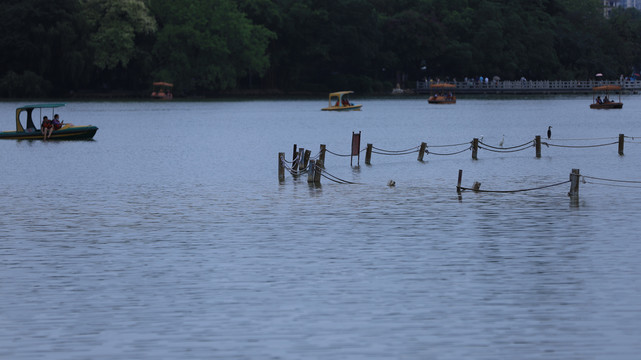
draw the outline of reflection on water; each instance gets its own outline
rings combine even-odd
[[[504,136],[506,146],[525,143],[552,125],[559,137],[591,138],[635,134],[637,107],[632,97],[621,112],[590,112],[581,97],[499,100],[462,99],[453,107],[432,107],[423,99],[365,99],[361,113],[322,113],[323,100],[224,102],[70,103],[61,111],[65,119],[99,126],[94,142],[0,142],[3,203],[0,207],[1,249],[0,358],[20,359],[131,358],[376,358],[495,359],[499,358],[632,359],[641,351],[637,335],[641,329],[638,224],[640,189],[581,184],[578,200],[567,196],[570,184],[515,194],[456,192],[457,170],[464,169],[463,186],[479,181],[487,191],[531,188],[567,180],[571,168],[580,168],[582,174],[629,180],[641,180],[637,162],[641,149],[631,141],[621,157],[615,147],[575,150],[544,148],[542,158],[536,160],[534,150],[507,154],[481,152],[474,162],[470,153],[448,156],[427,155],[423,163],[416,161],[416,154],[400,156],[373,155],[372,164],[350,167],[348,158],[327,156],[327,172],[361,185],[339,185],[323,179],[321,186],[310,186],[304,177],[277,182],[277,152],[284,152],[290,161],[293,143],[316,152],[320,144],[337,153],[349,153],[352,131],[362,131],[363,141],[385,149],[406,149],[419,144],[457,144],[480,136],[495,147]],[[0,111],[9,116],[19,104],[0,102]]]

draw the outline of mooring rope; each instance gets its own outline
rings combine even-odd
[[[341,157],[349,157],[353,155],[350,154],[346,155],[335,153],[329,150],[330,149],[325,149],[325,151],[333,155]]]
[[[554,141],[584,141],[601,140],[618,139],[618,137],[602,137],[600,138],[555,138],[549,139],[547,140]]]
[[[435,148],[442,147],[452,147],[466,145],[470,144],[472,142],[467,142],[463,143],[447,145],[427,145],[427,147],[437,147]]]
[[[497,147],[489,145],[480,141],[479,142],[480,145],[483,145],[489,148],[500,150],[509,150],[523,147],[527,145],[528,146],[532,146],[530,145],[534,144],[533,140],[520,145],[509,147]]]
[[[618,140],[617,142],[608,143],[604,144],[590,145],[583,145],[585,146],[577,145],[560,145],[543,142],[541,143],[547,146],[557,147],[570,148],[586,148],[599,147],[613,145],[618,144]]]
[[[346,180],[340,178],[327,172],[326,170],[321,170],[321,176],[331,181],[342,184],[358,184],[360,183],[353,182]]]
[[[420,150],[411,150],[413,151],[408,151],[404,153],[389,153],[374,151],[372,151],[372,153],[382,155],[394,156],[401,155],[405,155],[415,153],[419,151]]]
[[[459,189],[464,190],[471,190],[475,192],[496,193],[512,193],[530,191],[543,189],[561,185],[566,184],[570,182],[570,180],[566,180],[568,181],[565,181],[549,185],[542,186],[533,188],[522,189],[512,190],[474,190],[473,188],[459,187]]]
[[[581,175],[583,178],[588,179],[592,179],[596,180],[612,182],[629,183],[641,184],[641,181],[624,180],[620,180],[603,178]]]
[[[451,153],[439,153],[431,152],[426,150],[426,154],[442,156],[456,155],[472,149],[472,148],[470,145],[469,147],[459,151]]]
[[[293,168],[289,166],[286,165],[287,162],[281,157],[281,161],[282,159],[284,161],[283,166],[285,169],[289,171],[291,175],[295,176],[299,176],[308,172],[308,169],[306,168],[303,170],[293,170]]]
[[[481,149],[493,152],[500,153],[509,153],[521,151],[526,150],[530,147],[532,147],[532,145],[527,145],[529,146],[524,148],[513,150],[497,150],[489,148],[487,148],[479,146],[479,149]]]
[[[415,146],[415,147],[403,150],[388,150],[382,149],[372,146],[372,150],[373,149],[384,152],[391,153],[400,153],[417,152],[414,150],[418,150],[419,148],[419,146]]]
[[[614,184],[606,183],[595,182],[591,181],[587,181],[583,180],[584,183],[595,185],[609,186],[612,187],[631,188],[641,188],[641,186],[627,185]]]

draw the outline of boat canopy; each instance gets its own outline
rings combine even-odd
[[[156,86],[160,86],[173,87],[173,84],[172,83],[162,82],[154,82],[153,85]]]
[[[432,84],[431,83],[430,88],[443,89],[451,89],[456,88],[456,85],[454,84],[442,83],[438,83],[436,84]]]
[[[20,107],[16,109],[16,131],[22,132],[26,130],[25,129],[20,122],[20,115],[22,111],[26,111],[27,115],[26,128],[34,130],[37,129],[33,122],[32,113],[34,109],[52,108],[52,109],[65,106],[65,103],[50,103],[48,104],[41,104],[25,105]]]
[[[614,91],[621,90],[621,86],[615,85],[605,85],[601,86],[595,87],[594,86],[593,91]]]
[[[337,92],[331,93],[328,95],[331,97],[342,97],[343,95],[355,93],[352,91],[339,91],[341,92]]]

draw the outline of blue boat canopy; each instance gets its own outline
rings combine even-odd
[[[44,108],[53,108],[62,107],[66,105],[63,103],[59,103],[53,104],[55,103],[52,103],[48,104],[41,104],[25,105],[17,109],[26,110],[24,109]]]
[[[65,103],[44,103],[46,104],[41,104],[25,105],[16,109],[16,131],[20,132],[24,132],[25,130],[20,121],[20,114],[23,110],[27,112],[26,129],[27,131],[32,132],[36,130],[36,126],[33,121],[32,114],[33,110],[36,109],[50,108],[52,109],[65,106]]]

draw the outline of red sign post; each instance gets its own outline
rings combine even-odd
[[[358,134],[357,135],[354,131],[352,134],[352,147],[350,161],[350,166],[352,166],[352,162],[353,156],[357,156],[357,166],[360,166],[360,140],[361,134],[360,130]]]

